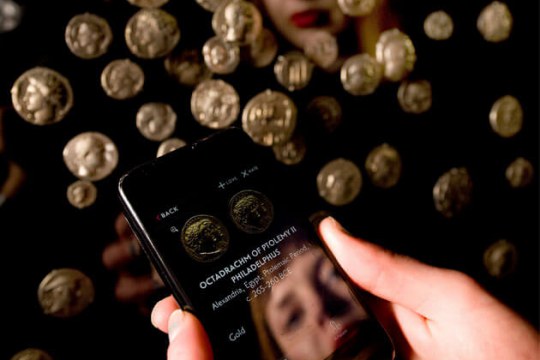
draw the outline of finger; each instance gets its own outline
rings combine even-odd
[[[174,298],[171,295],[159,301],[154,305],[151,315],[151,321],[154,326],[162,331],[166,333],[168,332],[168,324],[169,318],[173,312],[179,308],[179,306]]]
[[[126,218],[123,214],[124,213],[120,213],[116,218],[115,223],[115,229],[116,233],[119,237],[120,238],[129,238],[133,233]]]
[[[115,296],[119,301],[129,303],[142,301],[148,299],[156,290],[156,285],[151,276],[148,275],[144,276],[135,276],[123,271],[118,278],[115,288]]]
[[[117,241],[110,244],[105,247],[102,254],[102,262],[107,269],[117,269],[121,268],[130,263],[141,254],[141,249],[137,239],[133,235],[129,241]]]
[[[169,346],[167,355],[169,360],[209,360],[213,358],[211,346],[207,335],[202,325],[196,317],[189,312],[178,309],[173,312],[169,318],[168,324],[169,342]]]

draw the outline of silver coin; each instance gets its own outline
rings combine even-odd
[[[193,49],[185,49],[179,54],[171,54],[165,58],[164,65],[167,73],[174,78],[181,84],[189,87],[193,87],[203,81],[212,78],[212,73],[208,68],[205,63],[201,53],[197,50]]]
[[[112,140],[104,134],[97,132],[83,132],[72,138],[66,145],[63,150],[63,155],[64,161],[68,169],[78,178],[82,180],[95,181],[100,180],[110,175],[117,165],[118,161],[118,151],[116,146]]]
[[[493,105],[489,114],[490,125],[494,131],[502,137],[508,138],[514,136],[522,129],[523,121],[523,109],[518,99],[511,95],[507,95],[498,99]]]
[[[383,66],[367,53],[355,55],[347,59],[342,66],[340,74],[341,83],[346,91],[353,95],[368,95],[373,93],[379,86],[383,77]]]
[[[324,69],[330,69],[337,61],[339,53],[339,46],[336,37],[325,31],[318,31],[310,36],[305,44],[303,50],[306,56],[318,66]]]
[[[259,36],[251,43],[247,45],[248,51],[246,51],[246,61],[256,68],[261,68],[270,65],[274,60],[278,52],[278,45],[277,40],[273,32],[266,28],[263,28]]]
[[[324,165],[319,172],[316,179],[318,191],[319,195],[330,204],[337,206],[342,206],[350,203],[356,199],[361,190],[363,181],[361,171],[355,163],[349,160],[342,158],[337,158]]]
[[[168,3],[169,0],[128,0],[129,3],[136,6],[143,8],[158,8]]]
[[[129,50],[135,55],[141,58],[148,59],[153,59],[165,56],[172,51],[180,40],[180,30],[176,18],[167,12],[157,8],[143,8],[133,15],[129,20],[125,29],[125,37]]]
[[[233,196],[230,201],[229,206],[229,212],[232,220],[239,229],[247,233],[252,234],[262,233],[269,227],[273,220],[274,216],[272,202],[263,194],[257,191],[251,190],[243,190]]]
[[[136,116],[136,125],[141,134],[146,138],[155,141],[162,141],[171,136],[174,131],[176,126],[177,116],[174,110],[169,104],[158,102],[150,102],[142,105],[139,109]]]
[[[401,176],[402,166],[401,158],[397,150],[388,144],[385,143],[379,146],[378,146],[371,150],[366,159],[365,164],[366,171],[371,181],[375,186],[383,188],[389,188],[395,186],[398,182]]]
[[[35,348],[28,348],[18,352],[12,356],[10,360],[53,360],[53,359],[50,354],[41,349]]]
[[[198,85],[192,93],[191,102],[191,112],[198,123],[206,127],[214,129],[221,129],[230,126],[237,118],[240,111],[240,99],[235,89],[229,84],[222,80],[205,80]]]
[[[218,9],[214,12],[212,19],[212,27],[216,35],[220,37],[226,42],[232,43],[238,45],[246,45],[252,43],[258,37],[262,30],[262,16],[259,10],[253,3],[242,0],[227,0],[220,5]]]
[[[343,12],[344,13],[350,16],[365,16],[371,14],[378,2],[377,0],[337,0],[338,5]]]
[[[431,13],[426,17],[423,24],[425,33],[430,39],[437,40],[445,40],[449,39],[452,35],[454,30],[454,24],[452,19],[449,14],[444,11],[440,10]]]
[[[272,146],[275,158],[282,163],[288,165],[295,165],[301,162],[304,158],[307,150],[305,141],[303,136],[297,134],[292,136],[289,140],[283,143]]]
[[[227,1],[229,0],[194,0],[203,8],[211,12],[215,12],[219,7],[221,5]]]
[[[384,68],[384,77],[391,81],[401,81],[413,70],[416,62],[416,51],[412,41],[408,35],[402,32],[398,28],[394,28],[382,32],[376,44],[376,58],[379,63],[383,64]]]
[[[524,187],[530,184],[534,178],[534,167],[530,161],[522,157],[517,157],[506,169],[505,174],[506,178],[510,185],[514,188],[519,188]]]
[[[307,113],[311,118],[320,123],[326,132],[333,133],[342,122],[343,113],[341,105],[335,97],[329,96],[317,96],[310,101],[306,109]]]
[[[106,19],[97,15],[90,13],[85,13],[73,16],[65,28],[65,40],[68,47],[73,54],[84,59],[91,59],[99,57],[106,53],[113,39],[112,31]]]
[[[504,3],[498,1],[494,1],[481,10],[477,20],[477,26],[478,30],[485,40],[491,42],[500,42],[505,40],[509,37],[513,27],[513,18],[508,6]]]
[[[518,261],[518,252],[516,246],[508,240],[502,239],[493,243],[484,251],[483,258],[483,262],[486,269],[491,276],[498,278],[502,278],[511,274],[515,271]]]
[[[0,4],[0,33],[8,32],[13,30],[17,28],[21,21],[22,15],[22,11],[21,6],[17,3],[13,1],[9,0],[3,0]]]
[[[209,215],[196,215],[187,220],[182,229],[181,234],[181,238],[182,244],[187,254],[193,259],[199,262],[211,262],[216,260],[225,254],[229,246],[229,234],[227,229],[220,220],[213,216]]]
[[[97,189],[95,185],[91,182],[86,180],[79,180],[74,182],[68,186],[66,195],[68,200],[71,205],[79,209],[87,208],[92,205],[96,201],[97,195]]]
[[[439,177],[433,189],[433,197],[436,210],[440,212],[444,216],[448,218],[454,217],[460,213],[470,204],[472,195],[473,185],[472,180],[466,168],[460,167],[462,168],[453,168],[448,171]]]
[[[311,79],[313,70],[313,63],[301,52],[294,50],[281,55],[279,55],[274,66],[274,72],[278,82],[290,91],[293,91],[305,88],[309,83]]]
[[[242,128],[252,139],[256,143],[265,146],[271,146],[283,143],[290,139],[296,127],[297,117],[297,108],[291,98],[281,92],[273,91],[268,89],[254,96],[245,106],[242,115]]]
[[[159,157],[187,145],[186,141],[179,138],[169,138],[171,139],[164,140],[160,145],[158,148],[156,156]]]
[[[428,111],[432,105],[432,90],[431,83],[426,80],[405,80],[400,84],[397,95],[400,106],[407,113],[419,114]]]
[[[144,73],[141,67],[137,64],[128,59],[119,59],[111,62],[105,67],[101,74],[101,85],[107,95],[115,99],[120,100],[131,98],[135,96],[142,91],[144,83]]]
[[[220,74],[229,74],[235,71],[240,62],[240,50],[238,46],[231,43],[228,43],[218,36],[214,36],[205,42],[203,46],[203,55],[204,61],[207,66],[213,73]]]
[[[47,125],[59,122],[68,114],[73,105],[73,93],[71,85],[67,78],[56,71],[52,69],[44,67],[35,67],[26,71],[18,77],[11,89],[12,102],[15,109],[20,116],[26,121],[36,125]]]
[[[71,317],[77,315],[87,308],[94,300],[94,286],[90,278],[79,270],[70,268],[62,268],[53,270],[45,276],[39,285],[38,292],[38,300],[45,314],[62,318]]]

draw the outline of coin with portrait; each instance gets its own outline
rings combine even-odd
[[[396,28],[386,30],[381,33],[376,44],[376,58],[379,63],[383,64],[384,70],[384,77],[390,81],[400,81],[410,74],[414,68],[417,59],[414,45],[410,37]]]
[[[397,150],[388,144],[385,143],[379,146],[378,146],[371,150],[366,159],[365,164],[366,171],[371,181],[375,186],[383,188],[389,188],[395,186],[398,182],[401,176],[402,166],[401,158]]]
[[[246,45],[251,43],[258,37],[262,30],[262,16],[256,5],[250,2],[243,0],[226,0],[215,11],[212,18],[212,26],[215,33],[228,43],[233,43],[237,45]]]
[[[136,125],[141,134],[147,139],[155,141],[162,141],[171,136],[175,129],[176,125],[177,117],[176,113],[170,105],[162,102],[149,102],[142,105],[139,109],[136,115]]]
[[[137,64],[128,59],[118,59],[110,62],[103,70],[101,74],[101,85],[108,96],[118,100],[122,100],[134,97],[141,92],[144,84],[144,73],[141,67]]]
[[[432,105],[432,87],[430,82],[426,80],[405,80],[399,86],[397,95],[400,106],[407,113],[419,114],[428,111]]]
[[[201,82],[212,77],[212,73],[206,65],[203,59],[202,54],[198,49],[185,49],[180,52],[170,54],[165,58],[164,63],[165,68],[168,74],[175,79],[181,84],[188,87],[195,86]]]
[[[236,226],[241,230],[250,234],[255,234],[264,232],[271,224],[274,216],[272,203],[268,197],[262,193],[254,190],[244,190],[235,194],[231,199],[229,203],[229,212],[232,219]]]
[[[275,158],[282,163],[288,165],[294,165],[300,163],[304,159],[307,149],[305,138],[300,134],[294,134],[288,141],[272,146]]]
[[[517,264],[518,252],[516,246],[511,242],[505,239],[501,239],[493,243],[484,251],[483,260],[484,265],[489,274],[497,278],[502,278],[514,272]]]
[[[209,79],[204,81],[197,85],[191,96],[191,111],[196,121],[203,126],[213,129],[222,129],[231,125],[237,118],[240,111],[240,99],[238,94],[232,85],[222,80]]]
[[[68,47],[73,54],[84,59],[91,59],[96,58],[106,53],[113,39],[111,28],[106,19],[95,14],[89,13],[84,13],[73,16],[65,29],[65,40]]]
[[[199,262],[211,262],[216,260],[222,256],[228,249],[230,240],[228,231],[224,224],[217,218],[213,216],[204,214],[194,216],[188,219],[184,225],[181,232],[181,242],[187,254],[193,259]]]
[[[240,62],[240,48],[235,44],[229,43],[225,41],[220,37],[216,35],[217,36],[212,37],[205,42],[202,50],[204,62],[211,72],[218,74],[229,74],[235,71]]]
[[[454,26],[453,21],[449,14],[445,11],[439,10],[431,13],[425,18],[424,23],[424,31],[427,36],[431,39],[436,40],[445,40],[449,39],[452,35],[454,30]]]
[[[95,185],[91,182],[86,180],[78,180],[68,186],[67,191],[67,198],[71,205],[77,208],[82,209],[88,207],[94,203],[97,197],[97,189]]]
[[[325,164],[320,170],[317,176],[316,180],[318,192],[321,197],[329,203],[336,206],[342,206],[351,203],[359,194],[363,183],[361,171],[355,163],[345,158],[337,158]]]
[[[508,182],[513,188],[519,188],[527,186],[531,183],[534,177],[534,167],[530,161],[522,157],[518,157],[507,166],[505,173],[505,175]]]
[[[472,195],[473,183],[471,178],[467,169],[463,167],[453,168],[441,175],[434,186],[432,192],[436,210],[438,211],[447,218],[452,218],[459,214],[470,204]]]
[[[365,53],[352,56],[345,61],[341,68],[340,77],[343,88],[352,95],[368,95],[373,93],[379,86],[383,77],[383,66],[373,57],[366,53]]]
[[[498,1],[493,1],[482,9],[477,19],[477,26],[478,30],[485,40],[491,42],[500,42],[509,38],[513,25],[513,17],[508,7],[505,3]]]
[[[514,136],[522,129],[523,123],[523,109],[518,99],[511,95],[506,95],[496,100],[492,107],[489,116],[490,124],[493,130],[502,137],[508,138]]]

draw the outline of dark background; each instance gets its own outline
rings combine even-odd
[[[515,23],[509,40],[497,44],[485,42],[476,28],[476,18],[488,1],[410,0],[396,2],[403,30],[411,36],[419,58],[411,77],[431,80],[433,88],[433,106],[425,115],[407,115],[400,109],[395,95],[399,84],[385,83],[373,96],[353,97],[340,90],[339,76],[317,73],[309,87],[290,94],[299,108],[299,129],[305,132],[310,148],[303,164],[288,169],[301,184],[309,206],[332,212],[353,233],[431,264],[463,270],[538,327],[539,320],[538,214],[538,2],[508,2]],[[135,113],[147,101],[169,102],[179,115],[175,135],[190,142],[212,132],[195,123],[188,108],[192,89],[183,87],[165,73],[162,60],[140,60],[129,52],[123,35],[126,22],[139,9],[122,0],[66,1],[18,1],[24,11],[21,24],[13,31],[0,34],[0,106],[5,109],[4,124],[8,156],[24,167],[27,178],[21,193],[0,208],[0,235],[3,283],[2,300],[4,335],[0,349],[0,358],[7,358],[27,347],[42,348],[56,359],[164,359],[167,341],[133,305],[118,303],[113,296],[116,274],[106,270],[101,263],[102,248],[115,239],[113,223],[120,210],[115,188],[119,176],[136,164],[154,157],[159,144],[145,139],[135,127]],[[102,131],[114,140],[119,149],[120,163],[111,176],[95,183],[99,197],[94,205],[81,211],[69,205],[65,194],[67,186],[76,180],[63,163],[61,150],[72,137],[83,131]],[[13,111],[9,90],[19,75],[34,66],[49,66],[69,78],[74,92],[74,106],[64,121],[48,126],[35,126],[24,121]],[[90,276],[96,288],[96,300],[82,313],[72,318],[60,319],[44,315],[37,300],[38,284],[49,271],[63,267],[75,267]],[[340,155],[357,163],[364,173],[363,189],[353,204],[332,208],[316,196],[315,176],[324,163]],[[72,16],[87,11],[106,17],[113,31],[113,42],[107,54],[97,59],[83,60],[70,53],[64,41],[65,26]],[[452,167],[467,167],[474,183],[472,204],[460,215],[446,220],[433,206],[432,189],[438,177]],[[132,99],[119,101],[106,96],[99,83],[100,73],[109,61],[126,57],[139,63],[145,71],[146,80],[143,92]],[[177,17],[182,33],[178,49],[199,48],[212,34],[209,15],[192,0],[172,0],[162,8]],[[386,141],[401,152],[404,172],[396,188],[385,190],[371,186],[363,165],[369,150]],[[519,98],[524,110],[523,130],[514,137],[503,139],[490,130],[488,115],[494,101],[507,93]],[[310,123],[304,107],[316,95],[335,95],[343,106],[344,122],[332,135],[325,135]],[[252,96],[267,88],[285,91],[274,79],[270,68],[255,70],[244,64],[233,75],[219,76],[237,87],[243,106]],[[503,279],[492,278],[481,263],[485,248],[501,238],[515,243],[519,254],[516,270]],[[454,35],[447,41],[438,42],[428,39],[423,32],[423,20],[431,11],[445,9],[455,21]],[[507,165],[520,155],[532,162],[536,172],[532,185],[519,189],[510,188],[503,175]]]

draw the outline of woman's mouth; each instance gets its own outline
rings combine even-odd
[[[302,12],[296,13],[291,16],[291,21],[296,27],[303,28],[318,27],[322,27],[328,24],[329,20],[329,16],[327,12],[316,10],[308,10]]]

